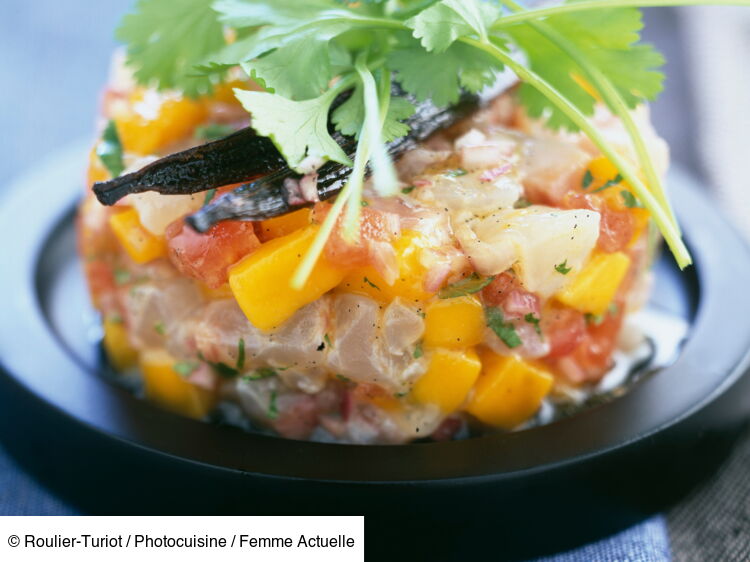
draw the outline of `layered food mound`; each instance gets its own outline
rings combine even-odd
[[[104,347],[117,370],[138,370],[146,397],[160,406],[193,418],[209,418],[216,409],[239,412],[255,426],[288,438],[364,443],[402,443],[422,438],[442,440],[490,429],[511,430],[532,422],[544,403],[562,403],[598,382],[611,369],[625,319],[645,302],[648,291],[649,218],[615,168],[583,135],[560,135],[527,118],[510,92],[500,96],[457,125],[441,132],[397,161],[401,194],[383,199],[365,191],[358,242],[349,242],[338,224],[304,288],[294,291],[289,282],[332,205],[322,201],[294,213],[257,222],[225,221],[198,235],[183,219],[232,186],[194,195],[163,195],[151,192],[128,196],[112,207],[103,207],[89,191],[80,209],[80,249],[93,300],[103,317]],[[136,87],[120,70],[103,98],[103,123],[113,121],[123,147],[126,171],[135,171],[160,157],[249,125],[247,114],[235,100],[230,85],[219,87],[212,96],[195,100]],[[628,139],[619,121],[602,108],[594,118],[602,133],[632,161]],[[652,131],[645,108],[636,113],[663,173],[667,160],[666,146]],[[94,149],[90,161],[88,185],[111,177]]]

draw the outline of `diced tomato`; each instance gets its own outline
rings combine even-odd
[[[610,207],[604,199],[598,196],[575,191],[569,193],[564,199],[562,204],[564,208],[573,209],[588,209],[597,211],[601,215],[599,236],[596,247],[605,252],[612,253],[625,249],[633,238],[636,226],[633,214],[628,210],[616,210]]]
[[[583,339],[571,356],[583,371],[588,381],[598,381],[610,368],[612,360],[611,356],[615,349],[619,332],[621,328],[623,319],[623,307],[621,302],[614,310],[605,314],[600,322],[589,322]]]
[[[169,255],[172,262],[183,274],[202,281],[211,288],[219,288],[227,282],[227,272],[228,268],[256,249],[260,243],[255,233],[253,223],[238,221],[228,221],[217,224],[203,234],[199,234],[185,224],[183,219],[178,219],[167,228],[165,235],[167,240]]]
[[[543,313],[540,325],[545,338],[549,342],[550,350],[546,358],[551,359],[562,357],[569,354],[575,350],[583,340],[586,333],[586,322],[583,314],[570,308],[560,307],[553,307]]]
[[[98,303],[102,296],[107,293],[114,291],[115,287],[115,281],[113,271],[111,265],[102,260],[93,260],[85,263],[85,273],[94,302]]]
[[[540,301],[538,296],[525,290],[519,279],[515,275],[506,272],[499,275],[482,291],[482,298],[485,305],[498,307],[502,308],[508,318],[520,319],[529,314],[539,317]]]
[[[385,215],[381,212],[367,207],[362,207],[360,217],[360,238],[355,244],[344,239],[342,229],[343,215],[337,220],[337,224],[327,242],[325,249],[325,256],[331,264],[349,267],[361,267],[373,264],[374,260],[372,243],[386,241],[391,237],[387,228]],[[326,203],[320,203],[315,206],[313,213],[313,220],[321,224],[330,211],[331,205]]]

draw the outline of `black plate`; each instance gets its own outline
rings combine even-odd
[[[0,329],[0,358],[5,372],[0,377],[0,432],[9,449],[30,470],[81,509],[95,513],[347,513],[368,515],[368,549],[383,551],[398,544],[400,555],[411,549],[423,556],[433,550],[441,560],[490,547],[496,560],[563,549],[622,528],[663,507],[716,467],[750,412],[748,353],[750,346],[750,302],[745,292],[750,285],[750,253],[705,196],[683,174],[672,175],[676,203],[696,265],[681,273],[667,256],[658,263],[655,302],[690,321],[690,335],[676,364],[638,382],[624,397],[547,426],[455,442],[391,446],[348,446],[290,441],[197,422],[166,413],[109,384],[100,376],[97,349],[89,321],[91,314],[74,249],[73,206],[80,191],[71,154],[16,185],[0,211],[0,234],[5,243],[0,289],[3,301]]]

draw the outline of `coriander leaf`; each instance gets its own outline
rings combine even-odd
[[[612,186],[617,185],[622,182],[623,178],[621,174],[618,173],[615,177],[607,181],[600,187],[592,191],[591,193],[597,193],[605,190]]]
[[[469,277],[445,287],[438,292],[438,297],[442,299],[447,299],[465,296],[479,292],[493,281],[495,277],[489,277],[483,278],[475,274],[474,274]]]
[[[514,325],[510,322],[505,322],[503,313],[501,309],[496,307],[487,307],[485,310],[485,317],[488,327],[511,349],[522,345],[522,341],[517,333]]]
[[[199,359],[208,365],[213,369],[216,374],[224,378],[232,378],[236,377],[239,373],[237,370],[221,362],[214,362],[208,361],[199,351],[198,355]]]
[[[120,286],[129,283],[131,280],[131,274],[128,270],[117,268],[113,271],[113,274],[116,285]]]
[[[236,365],[236,369],[239,373],[244,369],[245,359],[245,340],[242,338],[240,338],[238,344],[238,353]]]
[[[567,275],[572,269],[571,267],[567,266],[567,258],[565,261],[559,264],[556,264],[554,267],[557,272],[563,275]]]
[[[364,282],[373,288],[377,290],[380,290],[380,287],[371,281],[366,277],[363,278]]]
[[[212,8],[212,0],[139,0],[134,13],[126,15],[117,31],[117,38],[127,45],[127,63],[134,71],[134,76],[140,84],[148,86],[155,85],[159,90],[177,88],[191,97],[211,90],[211,79],[195,76],[193,68],[225,45],[222,26],[218,20],[218,15]]]
[[[343,382],[349,383],[352,382],[349,378],[345,376],[340,374],[336,374],[335,377]]]
[[[115,121],[110,119],[105,129],[96,150],[96,154],[114,179],[122,173],[125,168],[123,160],[123,148],[120,140]]]
[[[271,392],[267,414],[267,417],[273,420],[277,419],[279,414],[277,402],[277,393],[275,390]]]
[[[590,170],[588,169],[587,169],[582,180],[582,189],[586,189],[590,186],[593,181],[593,176]]]
[[[217,192],[217,188],[212,188],[207,191],[205,195],[203,205],[204,207],[208,205],[213,199],[215,196]]]
[[[255,381],[273,377],[277,375],[277,371],[270,367],[262,367],[255,370],[251,373],[242,377],[242,380],[247,381]]]
[[[417,187],[412,185],[402,189],[402,191],[401,189],[402,194],[407,195],[411,193],[411,192]]]
[[[235,128],[229,125],[219,124],[208,124],[196,128],[195,137],[198,139],[210,142],[221,139],[230,135],[235,132]]]
[[[536,317],[533,313],[527,313],[524,317],[525,321],[533,325],[536,332],[539,336],[542,336],[542,332],[540,324],[540,318]]]
[[[420,12],[413,18],[407,21],[406,25],[414,30],[414,36],[421,40],[421,44],[426,50],[440,53],[446,51],[459,37],[472,35],[476,34],[482,40],[487,40],[487,27],[499,17],[499,12],[496,6],[480,0],[444,0]]]
[[[637,199],[630,191],[626,190],[622,190],[620,193],[623,199],[625,206],[629,208],[642,208],[642,205]]]
[[[334,0],[289,0],[269,2],[265,2],[250,0],[219,0],[214,2],[214,8],[219,14],[220,21],[234,28],[253,27],[268,25],[282,27],[297,25],[301,22],[308,22],[314,19],[323,10],[341,8],[341,5]]]
[[[422,357],[423,355],[423,350],[422,343],[421,341],[416,344],[413,354],[413,359],[418,359]]]
[[[338,92],[333,88],[318,98],[302,101],[294,101],[275,94],[235,89],[235,94],[245,109],[251,113],[253,118],[252,126],[259,135],[269,137],[285,158],[290,167],[301,173],[307,172],[300,167],[305,158],[310,157],[336,161],[344,165],[352,166],[350,160],[328,132],[328,113],[332,102]]]
[[[358,139],[365,116],[364,100],[361,85],[358,84],[350,98],[333,112],[332,121],[338,131],[347,136],[353,136]],[[412,116],[415,110],[414,105],[406,99],[401,97],[392,97],[389,106],[383,125],[382,133],[383,141],[387,143],[404,136],[409,132],[408,126],[400,121]]]
[[[173,370],[178,374],[183,377],[188,377],[196,370],[200,367],[199,363],[190,361],[181,361],[173,364]]]
[[[157,322],[154,326],[154,330],[160,335],[165,335],[166,333],[166,329],[165,325],[161,322]]]
[[[462,43],[455,43],[442,53],[431,53],[417,45],[395,50],[388,56],[388,64],[396,72],[398,80],[406,91],[412,94],[420,101],[432,100],[437,106],[445,106],[459,101],[462,86],[471,92],[477,93],[486,87],[492,85],[496,79],[496,72],[502,69],[502,65],[493,57]]]
[[[589,62],[606,76],[632,109],[644,99],[654,99],[662,89],[663,74],[654,70],[664,63],[663,57],[649,45],[637,44],[642,23],[640,10],[633,8],[598,9],[552,16],[545,19],[543,23],[573,44],[586,57]],[[585,115],[592,115],[596,101],[581,81],[581,77],[587,75],[580,67],[551,41],[528,25],[516,25],[505,30],[511,39],[526,55],[531,69],[557,89]],[[577,126],[533,87],[523,84],[519,89],[519,95],[530,116],[535,118],[546,117],[548,126],[554,129],[564,128],[576,132]]]

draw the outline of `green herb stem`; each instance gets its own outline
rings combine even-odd
[[[507,53],[491,43],[481,41],[468,37],[463,37],[458,40],[483,51],[494,57],[507,66],[522,80],[538,90],[579,127],[613,163],[621,172],[625,179],[631,184],[642,203],[649,209],[674,255],[679,267],[684,268],[691,264],[692,260],[679,232],[672,223],[669,212],[664,209],[660,203],[642,182],[630,164],[612,148],[603,136],[585,115],[555,88],[538,75],[515,60]]]
[[[534,9],[526,9],[522,12],[506,15],[499,19],[491,26],[491,30],[497,31],[514,24],[523,23],[530,21],[552,16],[589,10],[634,7],[632,8],[691,6],[708,5],[750,6],[750,0],[589,0]]]
[[[592,83],[604,101],[622,122],[630,138],[646,179],[647,185],[650,186],[659,202],[669,214],[672,225],[680,233],[680,228],[667,197],[663,184],[652,159],[643,137],[625,101],[609,79],[594,65],[587,58],[573,43],[549,26],[542,22],[531,21],[527,23],[539,33],[555,44],[580,66],[590,79]],[[513,0],[502,0],[503,4],[516,13],[521,13],[526,9]]]

